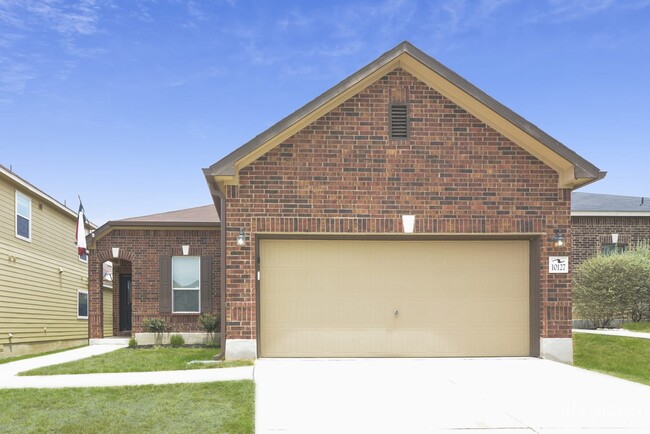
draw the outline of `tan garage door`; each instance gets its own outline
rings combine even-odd
[[[260,241],[260,352],[262,357],[365,357],[526,356],[530,354],[529,320],[529,243],[525,241],[374,241],[350,240],[265,240]]]

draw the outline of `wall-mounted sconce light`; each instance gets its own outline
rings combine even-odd
[[[403,228],[403,232],[406,233],[413,233],[414,231],[415,215],[402,215]]]
[[[119,258],[120,248],[118,247],[114,247],[110,250],[112,250],[112,255],[115,259]]]
[[[612,239],[612,243],[614,244],[617,244],[619,239],[619,234],[613,234],[615,233],[611,234]]]
[[[246,244],[246,236],[244,232],[243,228],[240,228],[240,231],[236,241],[238,246],[240,247],[244,247]]]
[[[189,254],[189,245],[182,245],[182,252],[184,256],[188,256]]]
[[[554,246],[560,248],[565,246],[565,240],[561,232],[561,229],[554,229],[555,235],[552,240],[554,244]]]

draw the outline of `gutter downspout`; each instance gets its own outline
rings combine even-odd
[[[219,196],[219,203],[215,203],[220,219],[220,305],[220,353],[213,357],[214,360],[222,360],[225,358],[226,344],[226,272],[226,265],[225,261],[226,257],[226,198],[225,194],[214,188],[211,182],[207,181],[214,199]]]

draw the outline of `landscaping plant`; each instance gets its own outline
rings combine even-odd
[[[185,343],[185,341],[182,335],[179,334],[175,334],[170,336],[170,345],[175,348],[182,347]]]
[[[137,341],[135,337],[131,337],[129,340],[128,345],[131,348],[133,348],[137,346]]]
[[[587,260],[578,266],[575,270],[573,296],[575,312],[581,318],[591,320],[596,327],[607,327],[613,318],[629,318],[635,321],[639,321],[650,313],[650,252],[646,249],[639,249],[611,255],[600,255]]]
[[[199,323],[202,327],[207,333],[207,338],[206,343],[209,345],[216,345],[215,332],[219,329],[220,325],[220,320],[219,315],[212,315],[207,313],[203,313],[199,318]]]
[[[155,334],[155,341],[156,345],[161,345],[162,343],[163,332],[165,331],[165,322],[163,319],[155,318],[147,318],[143,320],[143,324],[146,330],[150,332]]]

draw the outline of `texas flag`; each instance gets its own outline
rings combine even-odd
[[[80,199],[80,204],[78,214],[77,224],[76,231],[76,242],[79,256],[85,256],[87,252],[86,235],[85,228],[88,223],[83,206]]]

